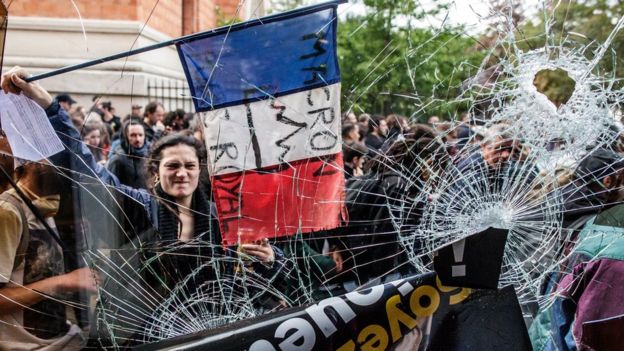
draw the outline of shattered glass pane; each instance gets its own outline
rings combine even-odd
[[[68,150],[57,157],[35,162],[13,159],[5,142],[0,144],[0,162],[8,176],[16,165],[15,184],[35,206],[51,195],[60,195],[60,205],[48,229],[24,203],[25,217],[4,197],[0,209],[30,229],[29,248],[20,246],[20,240],[5,240],[14,252],[0,259],[1,324],[0,340],[20,329],[20,338],[68,338],[67,348],[88,340],[88,347],[121,349],[205,333],[225,332],[273,316],[280,317],[326,300],[335,310],[331,322],[350,323],[348,310],[331,298],[341,296],[360,302],[378,295],[380,284],[392,282],[401,297],[420,289],[399,280],[434,272],[434,259],[444,247],[453,246],[453,276],[469,276],[475,270],[464,259],[466,239],[491,228],[507,231],[498,288],[514,290],[527,325],[535,322],[539,313],[557,304],[557,291],[572,295],[582,279],[568,276],[582,257],[585,263],[618,255],[622,230],[621,194],[624,185],[621,110],[623,95],[616,51],[624,18],[614,18],[604,40],[580,40],[584,33],[560,32],[558,13],[575,2],[540,3],[538,13],[525,12],[533,27],[518,18],[517,8],[507,1],[475,2],[470,10],[460,1],[437,5],[390,1],[343,4],[337,9],[337,34],[323,17],[323,30],[291,41],[307,41],[313,49],[299,60],[322,58],[334,34],[338,35],[338,67],[332,68],[332,79],[326,79],[328,66],[316,63],[292,73],[273,65],[264,68],[291,78],[304,71],[310,93],[299,91],[286,84],[263,84],[261,74],[255,73],[252,52],[237,76],[226,72],[240,26],[227,25],[211,43],[211,58],[203,63],[190,53],[186,62],[206,84],[193,95],[184,88],[187,100],[198,99],[207,111],[195,114],[188,138],[198,135],[204,154],[197,156],[191,142],[180,154],[198,157],[166,166],[163,150],[153,159],[148,152],[127,154],[144,161],[146,190],[123,186],[91,156],[103,151],[101,146],[87,148],[86,119],[79,125],[52,123]],[[437,329],[432,305],[458,304],[476,290],[448,287],[433,279],[437,291],[456,294],[447,301],[410,299],[410,309],[432,313],[399,318],[412,337],[389,325],[385,341],[389,348],[403,341],[427,349],[427,333]],[[165,167],[186,167],[185,162],[197,166],[191,200],[183,205],[167,190]],[[95,281],[94,292],[84,286],[68,291],[46,290],[30,284],[79,272],[79,282]],[[224,102],[229,93],[210,80],[216,76],[236,82],[237,105]],[[567,96],[552,86],[552,75],[566,76]],[[35,236],[47,244],[45,261],[36,260]],[[472,11],[475,23],[456,24],[457,11]],[[0,185],[19,201],[26,202],[0,174]],[[370,141],[358,152],[367,128],[380,142]],[[123,76],[108,86],[111,91],[126,83]],[[33,172],[37,185],[31,185],[21,172]],[[59,179],[36,177],[52,169]],[[378,114],[382,114],[389,133],[384,137]],[[301,3],[284,1],[273,8],[287,8]],[[367,29],[390,29],[377,38]],[[246,0],[236,10],[262,4]],[[332,334],[332,328],[319,328],[318,336]],[[272,259],[263,259],[262,248],[270,248]],[[21,263],[41,270],[20,272]],[[251,216],[242,209],[255,200]],[[263,46],[252,26],[249,36]],[[86,45],[89,27],[81,24]],[[227,133],[235,134],[236,143],[228,143]],[[156,1],[151,13],[166,5]],[[42,262],[54,268],[41,273]],[[270,26],[272,18],[253,26]]]

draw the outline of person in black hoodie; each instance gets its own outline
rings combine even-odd
[[[345,271],[355,270],[360,284],[397,273],[403,275],[410,274],[410,265],[400,264],[408,262],[407,255],[398,238],[399,232],[414,229],[421,217],[420,209],[425,206],[417,203],[422,198],[417,195],[431,176],[434,169],[443,169],[447,159],[442,139],[438,139],[433,131],[429,134],[417,130],[406,134],[405,139],[394,143],[386,152],[370,160],[365,167],[365,176],[348,179],[346,183],[346,202],[349,214],[349,224],[339,229],[334,237],[339,239],[338,250],[344,255]],[[413,202],[413,206],[403,206],[409,202]]]
[[[140,119],[131,118],[124,124],[120,134],[120,144],[118,149],[114,151],[114,154],[109,161],[107,167],[112,173],[116,175],[120,182],[125,185],[136,188],[146,188],[146,181],[147,177],[145,163],[145,159],[149,149],[149,143],[145,138],[145,129]]]

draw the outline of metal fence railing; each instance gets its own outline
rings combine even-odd
[[[187,112],[195,112],[189,88],[186,81],[172,80],[166,79],[168,80],[149,80],[147,87],[148,101],[160,101],[168,112],[169,111],[181,108]]]

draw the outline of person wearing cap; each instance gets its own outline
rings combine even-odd
[[[56,96],[56,100],[63,109],[69,113],[71,112],[71,106],[77,102],[68,94],[60,94]]]

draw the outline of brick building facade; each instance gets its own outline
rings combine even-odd
[[[237,13],[239,2],[235,0],[168,0],[164,1],[150,0],[75,0],[76,8],[61,0],[16,0],[11,3],[10,12],[11,16],[67,18],[76,18],[79,12],[83,19],[121,20],[145,22],[154,29],[172,37],[176,37],[213,28],[217,25],[218,16],[222,16],[225,19],[244,16],[246,8],[244,7]]]
[[[221,20],[236,18],[243,20],[264,15],[263,0],[246,0],[239,6],[239,0],[75,0],[13,0],[10,4],[4,63],[3,71],[17,64],[27,68],[35,74],[148,45],[176,37],[215,28]],[[179,86],[185,80],[175,48],[169,47],[121,60],[98,65],[90,68],[42,80],[41,84],[53,93],[64,92],[71,93],[83,106],[89,106],[93,95],[103,95],[105,100],[112,100],[120,114],[124,114],[132,103],[145,104],[153,93],[148,92],[148,86],[169,85]]]

